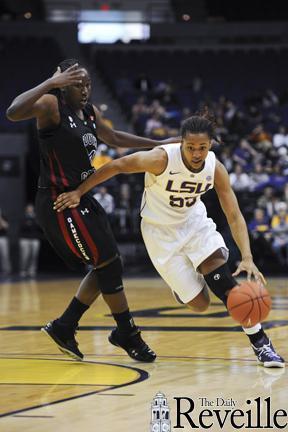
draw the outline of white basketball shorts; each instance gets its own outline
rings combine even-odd
[[[197,270],[198,266],[215,251],[220,248],[224,249],[227,259],[229,253],[223,238],[220,233],[216,231],[216,226],[213,220],[202,214],[202,217],[197,220],[190,220],[183,224],[176,226],[164,226],[151,224],[142,219],[141,225],[141,229],[144,242],[151,260],[156,269],[160,275],[170,287],[172,291],[176,292],[182,302],[187,303],[194,299],[203,289],[206,285],[205,279]]]

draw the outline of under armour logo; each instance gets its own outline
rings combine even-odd
[[[84,215],[86,214],[84,213],[88,214],[89,212],[90,211],[86,208],[83,210],[81,210],[81,214]]]
[[[219,280],[220,278],[220,274],[218,273],[214,275],[213,279],[215,280]]]
[[[70,127],[72,128],[76,128],[77,126],[74,121],[72,117],[70,116],[68,116],[68,118],[70,122]]]

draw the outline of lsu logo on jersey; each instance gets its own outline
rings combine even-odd
[[[167,191],[177,193],[185,193],[202,194],[206,192],[211,188],[212,184],[213,183],[206,183],[206,185],[205,186],[202,182],[198,182],[184,181],[182,182],[179,187],[173,185],[177,182],[173,180],[168,180],[166,188]]]
[[[198,197],[208,191],[212,187],[212,183],[195,182],[187,181],[183,181],[178,187],[176,181],[172,180],[168,180],[166,187],[166,191],[171,192],[178,195],[169,195],[169,202],[170,206],[175,207],[183,208],[184,207],[190,207],[195,204]],[[183,197],[177,194],[193,194],[193,197],[189,196]]]

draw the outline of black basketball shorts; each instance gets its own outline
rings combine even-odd
[[[95,267],[119,254],[118,248],[106,214],[104,210],[98,202],[89,194],[84,195],[81,199],[80,205],[73,209],[66,209],[62,212],[53,211],[53,195],[49,189],[39,189],[36,198],[36,210],[37,220],[49,242],[58,254],[70,268],[77,269],[81,263],[89,264]]]

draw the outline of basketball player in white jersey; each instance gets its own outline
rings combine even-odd
[[[205,115],[195,115],[184,121],[181,131],[182,143],[160,146],[150,151],[141,151],[110,162],[93,174],[74,191],[61,194],[54,204],[57,211],[75,207],[79,204],[82,195],[95,186],[120,173],[136,173],[145,172],[145,189],[143,195],[141,210],[141,230],[148,253],[156,269],[172,290],[177,300],[194,310],[201,312],[207,309],[209,302],[208,287],[226,305],[228,291],[238,284],[234,277],[243,271],[247,272],[248,281],[253,276],[260,283],[267,283],[253,262],[246,223],[238,205],[237,199],[231,187],[228,174],[224,166],[217,159],[211,150],[211,142],[215,134],[213,122]],[[227,264],[228,250],[221,234],[217,232],[215,223],[207,215],[205,206],[200,197],[214,186],[231,230],[232,235],[240,251],[242,259],[236,271],[232,274]],[[285,367],[285,362],[275,351],[270,340],[259,323],[252,328],[242,328],[249,338],[259,363],[266,367]]]

